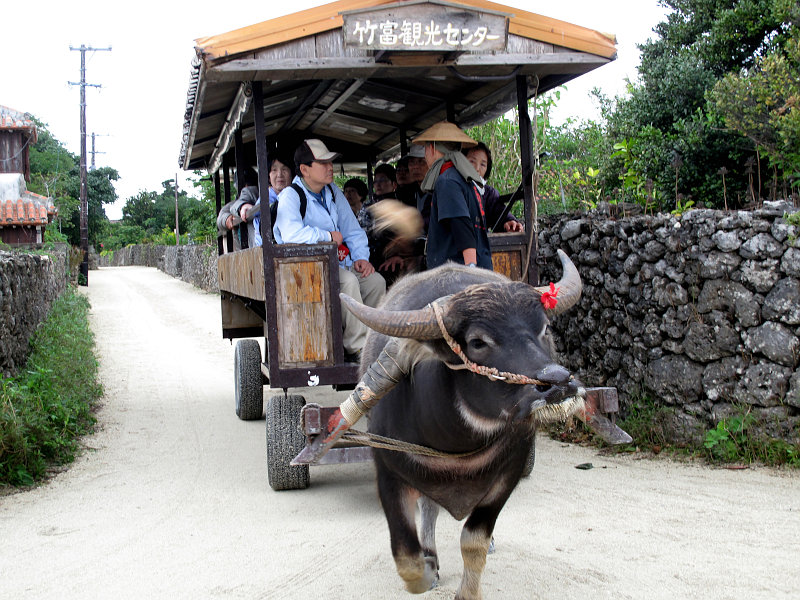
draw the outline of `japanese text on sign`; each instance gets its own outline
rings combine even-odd
[[[483,12],[442,10],[438,7],[421,4],[397,6],[385,11],[360,11],[356,14],[343,13],[343,37],[346,46],[374,50],[470,52],[484,52],[501,51],[505,49],[509,19],[504,15]]]
[[[500,39],[500,35],[490,33],[487,26],[479,25],[473,28],[469,27],[458,27],[449,22],[444,26],[433,20],[426,23],[404,20],[402,22],[389,20],[376,22],[366,19],[364,22],[356,21],[351,34],[357,39],[358,45],[387,47],[410,48],[467,47],[480,47],[487,41],[492,41]]]

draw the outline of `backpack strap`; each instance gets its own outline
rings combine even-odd
[[[291,185],[298,195],[300,199],[300,211],[301,219],[304,219],[306,213],[307,205],[307,198],[305,193],[302,187],[298,184],[293,182]]]

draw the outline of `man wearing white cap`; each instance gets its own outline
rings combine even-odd
[[[376,273],[369,260],[369,248],[366,234],[360,226],[343,193],[333,182],[333,160],[339,157],[339,153],[329,151],[323,142],[317,139],[307,139],[297,148],[294,158],[297,173],[291,186],[285,188],[278,196],[278,207],[273,232],[277,243],[303,243],[310,244],[333,241],[339,245],[339,269],[340,291],[368,306],[375,307],[385,295],[386,283],[380,274]],[[368,328],[343,307],[342,313],[345,360],[349,362],[358,362]],[[298,184],[307,198],[305,216],[301,215],[300,195],[293,185]]]
[[[429,128],[412,140],[414,144],[424,145],[425,156],[429,169],[421,185],[423,192],[432,192],[426,255],[427,267],[431,269],[450,261],[473,267],[493,268],[483,201],[474,183],[483,184],[483,180],[460,150],[478,145],[456,125],[445,120]]]

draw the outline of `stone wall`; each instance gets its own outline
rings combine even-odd
[[[800,233],[782,218],[792,206],[775,205],[751,212],[691,210],[679,218],[667,214],[616,219],[594,214],[560,215],[540,220],[540,254],[547,259],[541,275],[543,283],[561,277],[555,249],[562,248],[571,256],[581,274],[585,288],[579,305],[552,323],[559,352],[587,386],[607,385],[619,388],[623,413],[628,402],[646,397],[672,410],[664,411],[667,431],[674,441],[697,441],[722,418],[750,409],[765,433],[797,443],[800,421],[800,243],[789,240]]]
[[[134,265],[155,267],[174,277],[181,279],[209,292],[218,292],[217,263],[217,252],[215,246],[201,245],[169,246],[140,244],[128,246],[122,249],[115,251],[110,261],[101,262],[101,265],[122,266],[129,266]]]
[[[13,376],[26,361],[29,353],[29,340],[40,323],[46,319],[53,301],[66,290],[68,267],[68,247],[62,244],[58,249],[42,254],[0,251],[0,371],[4,377]]]
[[[691,210],[679,218],[669,215],[614,218],[600,213],[561,215],[539,219],[539,239],[543,282],[561,277],[555,249],[562,248],[572,257],[584,281],[584,293],[579,305],[553,322],[554,335],[565,363],[589,386],[612,385],[619,390],[623,415],[632,403],[646,397],[669,410],[663,412],[665,435],[674,442],[697,442],[721,419],[749,408],[769,435],[797,442],[800,424],[800,247],[791,244],[789,236],[800,234],[782,219],[787,206],[776,205],[750,212]],[[129,247],[114,253],[112,265],[151,265],[209,291],[217,291],[216,249],[209,246],[140,246]]]

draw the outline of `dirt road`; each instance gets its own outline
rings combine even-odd
[[[69,469],[41,488],[0,498],[0,599],[307,599],[408,599],[391,561],[387,528],[377,500],[371,465],[313,467],[309,490],[277,493],[270,490],[266,477],[264,421],[242,422],[235,417],[232,385],[233,347],[219,336],[219,299],[151,268],[125,267],[91,271],[88,290],[106,397],[99,415],[100,431],[87,440],[90,449]],[[499,520],[495,534],[498,552],[490,556],[482,583],[486,599],[786,599],[800,596],[800,475],[759,468],[736,471],[625,457],[605,457],[590,449],[564,445],[539,436],[534,474],[519,486]],[[439,524],[441,586],[422,597],[437,600],[452,599],[460,577],[459,524],[445,513]],[[317,389],[306,397],[334,401],[337,394]],[[592,470],[577,470],[575,464],[593,462]]]

